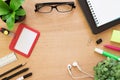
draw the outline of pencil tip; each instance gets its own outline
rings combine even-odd
[[[24,65],[28,64],[27,63],[27,62],[23,64]]]

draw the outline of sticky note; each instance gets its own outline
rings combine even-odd
[[[120,31],[118,30],[113,30],[112,36],[111,37],[111,41],[118,43],[120,43]]]

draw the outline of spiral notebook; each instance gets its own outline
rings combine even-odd
[[[111,27],[120,23],[120,0],[78,0],[83,11],[86,17],[86,18],[89,23],[93,33],[96,34],[101,32]]]

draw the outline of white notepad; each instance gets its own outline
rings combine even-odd
[[[16,49],[26,54],[27,55],[36,37],[37,33],[34,32],[25,28],[24,28],[20,35],[18,40],[15,46],[15,50]]]
[[[15,52],[20,54],[26,57],[29,57],[38,39],[40,34],[39,31],[35,30],[32,28],[31,28],[28,26],[24,24],[20,24],[18,27],[17,32],[16,30],[15,36],[11,42],[10,47],[11,50],[15,51]]]
[[[120,0],[86,0],[89,7],[91,11],[93,17],[98,28],[99,26],[100,28],[100,26],[110,22],[114,20],[116,20],[120,18]]]

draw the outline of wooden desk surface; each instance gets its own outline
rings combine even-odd
[[[111,50],[105,49],[102,44],[108,44],[106,43],[117,45],[115,46],[120,46],[120,44],[118,44],[110,42],[110,38],[112,33],[112,30],[115,29],[120,30],[120,25],[118,25],[107,30],[101,33],[96,35],[92,34],[92,33],[86,20],[78,4],[77,0],[75,1],[76,7],[77,5],[76,9],[71,12],[63,14],[64,13],[59,13],[55,10],[52,11],[52,13],[45,14],[37,13],[34,12],[34,4],[40,2],[44,2],[51,1],[49,0],[26,0],[23,5],[23,6],[27,13],[26,18],[22,23],[24,23],[31,27],[40,31],[41,35],[33,51],[31,56],[28,59],[16,53],[18,60],[8,65],[1,68],[0,69],[0,74],[10,69],[19,64],[28,62],[26,63],[28,64],[23,67],[28,67],[31,69],[28,71],[10,80],[14,80],[20,76],[29,72],[33,72],[33,76],[25,80],[72,80],[72,79],[69,75],[67,70],[67,66],[68,64],[72,64],[73,61],[78,61],[79,64],[82,68],[84,70],[91,74],[94,74],[93,68],[97,63],[105,58],[104,56],[94,53],[94,48],[96,47],[112,52],[119,55],[119,52],[115,52]],[[2,57],[13,51],[9,50],[9,45],[11,41],[12,37],[6,36],[0,33],[0,57]],[[98,45],[94,42],[98,39],[100,38],[104,39],[102,43]],[[6,24],[2,21],[0,21],[0,26],[5,28]],[[16,23],[13,31],[15,31],[17,27],[20,23]],[[78,79],[81,80],[93,80],[89,78],[85,78],[87,79]],[[74,73],[77,74],[75,75],[81,74],[78,71]],[[58,1],[71,1],[69,0],[57,0]],[[8,76],[15,72],[13,72],[5,76]],[[51,0],[52,1],[57,1],[55,0]]]

